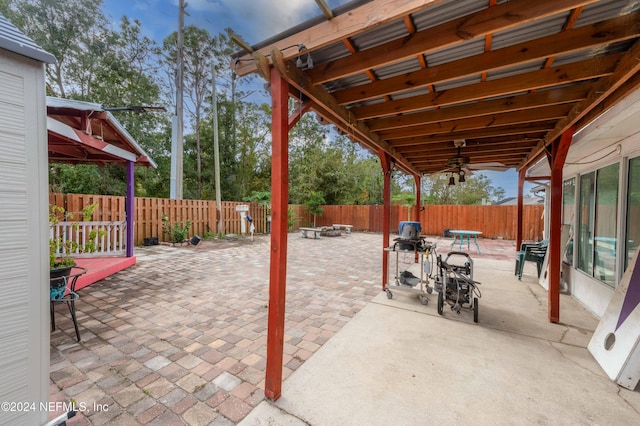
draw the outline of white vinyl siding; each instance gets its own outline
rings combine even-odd
[[[0,401],[33,402],[37,404],[48,401],[49,375],[49,338],[47,280],[49,270],[46,264],[47,246],[47,161],[44,94],[44,69],[41,63],[4,51],[0,50],[0,148],[0,287],[4,290],[0,301]],[[45,424],[48,412],[0,412],[0,424]]]

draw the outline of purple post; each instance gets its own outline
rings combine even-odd
[[[126,257],[133,257],[134,253],[134,199],[135,195],[134,190],[134,162],[128,161],[126,166],[127,168],[126,172],[127,178],[127,189],[125,203],[126,227]]]

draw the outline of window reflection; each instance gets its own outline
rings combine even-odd
[[[579,239],[578,262],[578,268],[592,276],[592,266],[593,250],[592,243],[594,223],[593,217],[594,213],[595,189],[595,171],[587,174],[580,176],[580,198],[579,221]]]
[[[575,191],[576,179],[572,178],[564,181],[563,186],[563,216],[561,234],[561,242],[563,249],[563,261],[569,265],[573,265],[574,224],[575,204]]]
[[[597,171],[596,184],[595,221],[594,248],[594,269],[593,273],[596,278],[608,285],[614,287],[616,280],[616,247],[617,219],[619,171],[619,164],[617,163]]]
[[[640,157],[629,160],[628,192],[627,201],[626,244],[625,249],[626,254],[625,259],[625,270],[631,261],[640,243]]]
[[[616,282],[617,217],[619,174],[619,164],[617,163],[595,171],[580,176],[579,215],[579,233],[578,268],[588,274],[608,285],[614,287]]]

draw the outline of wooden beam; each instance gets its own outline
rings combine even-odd
[[[521,111],[509,112],[468,119],[448,121],[435,124],[430,124],[387,130],[379,132],[380,138],[384,140],[393,140],[410,137],[483,129],[495,127],[537,122],[563,118],[568,114],[571,108],[571,104],[564,104],[548,107],[544,107]]]
[[[548,281],[549,285],[548,296],[548,316],[549,322],[556,323],[560,322],[560,295],[561,263],[561,241],[562,211],[563,169],[567,154],[572,141],[575,128],[569,127],[562,135],[561,137],[553,142],[550,161],[551,165],[551,182],[549,240],[549,270]]]
[[[280,397],[281,393],[283,362],[286,285],[288,214],[288,85],[276,70],[272,70],[271,80],[272,110],[272,183],[272,224],[270,258],[270,273],[268,317],[266,371],[265,382],[265,396],[275,401]]]
[[[441,109],[396,116],[380,118],[370,120],[366,123],[372,131],[376,131],[441,122],[502,113],[516,110],[521,111],[566,103],[576,102],[586,98],[587,94],[592,87],[592,83],[584,83],[551,91],[543,91],[530,94],[517,95],[493,100],[479,101],[475,103]]]
[[[423,53],[442,49],[473,38],[482,37],[490,33],[504,30],[552,15],[567,11],[579,6],[596,2],[598,0],[538,0],[534,2],[530,0],[513,0],[479,11],[430,28],[407,37],[394,40],[354,54],[319,65],[309,72],[313,82],[317,84],[359,73],[366,69],[378,67],[411,58]]]
[[[384,177],[383,184],[383,230],[382,265],[382,289],[384,292],[387,288],[388,282],[388,258],[389,252],[383,250],[390,245],[389,239],[390,229],[390,214],[391,178],[392,171],[391,168],[391,158],[388,153],[380,149],[378,155],[379,156]]]
[[[531,147],[525,146],[518,146],[510,148],[498,147],[493,147],[482,149],[474,149],[472,153],[463,153],[461,154],[473,159],[474,158],[482,155],[485,156],[489,155],[512,154],[525,155],[530,151]],[[445,160],[454,156],[452,147],[451,148],[436,150],[428,149],[423,149],[421,152],[405,153],[404,154],[408,161],[414,162],[422,160],[437,159],[444,158]]]
[[[580,119],[586,115],[601,102],[613,93],[627,81],[635,76],[640,70],[640,41],[636,41],[632,47],[620,58],[613,72],[605,78],[600,79],[593,87],[586,99],[574,106],[568,117],[559,121],[553,130],[549,132],[545,139],[536,150],[531,153],[525,161],[522,166],[526,166],[538,160],[546,150],[546,146],[559,137],[568,129],[574,126]]]
[[[324,0],[315,0],[317,4],[323,13],[323,14],[327,20],[330,20],[334,18],[334,14],[330,8]]]
[[[520,147],[530,149],[536,145],[540,139],[524,140],[517,141],[515,140],[510,140],[498,142],[494,142],[480,143],[471,145],[467,144],[466,151],[462,151],[462,153],[470,151],[475,152],[486,150],[506,151]],[[441,143],[434,143],[427,146],[415,146],[397,147],[398,152],[402,154],[408,158],[413,156],[416,153],[425,153],[428,155],[436,155],[444,153],[451,155],[451,152],[454,151],[453,144]]]
[[[606,21],[592,24],[575,29],[506,47],[424,69],[334,92],[333,94],[339,104],[348,104],[382,96],[442,83],[510,66],[543,59],[549,56],[565,54],[606,45],[611,43],[640,36],[640,14],[634,13]]]
[[[337,104],[334,98],[323,89],[319,87],[314,87],[309,81],[307,76],[292,63],[286,62],[281,52],[274,49],[271,53],[271,58],[275,67],[283,78],[305,95],[326,112],[326,114],[330,114],[330,121],[339,122],[348,129],[347,134],[353,134],[358,140],[365,140],[365,143],[381,148],[392,156],[397,163],[410,173],[417,173],[408,162],[407,162],[390,147],[386,142],[382,141],[363,124],[358,122],[356,116],[343,107]]]
[[[640,88],[640,73],[637,73],[629,79],[609,96],[593,108],[577,122],[575,127],[579,129],[585,126],[614,105],[633,92]]]
[[[229,31],[229,36],[231,40],[232,41],[241,48],[245,50],[245,51],[249,53],[253,53],[254,49],[247,43],[238,35],[232,31]]]
[[[274,49],[281,50],[293,45],[304,44],[306,48],[312,51],[340,41],[395,20],[400,19],[404,16],[425,8],[432,4],[438,4],[439,0],[396,0],[392,2],[385,0],[373,0],[344,14],[336,16],[329,21],[325,21],[319,24],[277,41],[258,50],[262,55],[266,56]],[[251,59],[251,55],[245,55],[239,58],[240,62],[235,70],[237,75],[241,76],[256,72],[255,62],[246,60]],[[297,52],[290,49],[283,53],[286,60],[297,56]]]
[[[516,251],[519,251],[521,248],[523,237],[523,205],[524,185],[526,173],[526,169],[520,169],[518,175],[518,184],[517,207],[517,218],[516,241]],[[524,262],[524,257],[519,261]]]
[[[311,110],[312,102],[302,102],[302,100],[299,100],[300,104],[298,108],[291,113],[288,118],[288,131],[295,126],[305,113]]]
[[[400,139],[388,142],[393,147],[404,146],[418,144],[426,144],[436,142],[441,142],[452,141],[455,139],[467,139],[487,137],[498,136],[513,136],[513,135],[550,130],[553,126],[555,122],[541,123],[521,125],[479,130],[479,131],[458,132],[450,134],[417,137]]]
[[[361,119],[368,119],[401,113],[416,111],[423,109],[463,102],[468,102],[484,98],[508,95],[519,92],[535,89],[540,89],[607,76],[612,74],[618,61],[622,58],[623,54],[613,54],[611,55],[562,65],[547,69],[530,72],[494,80],[482,82],[431,94],[415,96],[398,100],[359,107],[350,110]]]

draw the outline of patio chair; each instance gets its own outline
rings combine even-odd
[[[514,275],[518,275],[518,280],[521,280],[525,261],[531,261],[536,263],[538,278],[540,277],[544,260],[548,246],[548,240],[543,240],[537,243],[522,243],[520,249],[516,254],[515,270]]]
[[[80,336],[75,309],[75,302],[81,298],[75,291],[76,284],[79,277],[87,272],[85,268],[74,266],[70,275],[66,276],[50,278],[50,304],[51,326],[51,331],[54,331],[56,327],[55,322],[55,313],[54,304],[62,302],[66,303],[69,309],[74,326],[78,342],[80,342]]]

